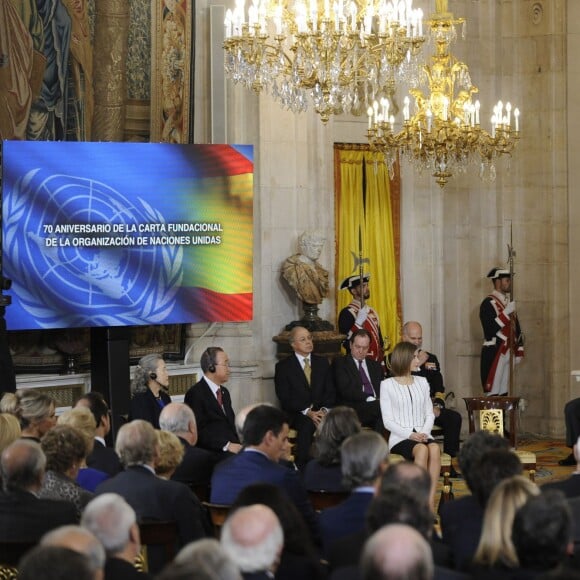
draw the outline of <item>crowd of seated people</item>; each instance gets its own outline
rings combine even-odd
[[[136,578],[191,579],[367,580],[386,578],[525,578],[574,577],[580,566],[574,552],[574,514],[580,513],[571,485],[564,485],[566,495],[554,485],[542,489],[523,475],[522,463],[504,438],[481,430],[469,436],[459,451],[458,462],[470,494],[444,503],[440,509],[440,525],[435,514],[434,491],[440,471],[433,468],[439,459],[429,432],[434,417],[428,387],[413,375],[417,352],[409,342],[397,345],[390,362],[395,366],[394,378],[384,380],[376,393],[389,435],[361,426],[360,416],[353,407],[320,405],[313,413],[312,445],[300,461],[292,461],[288,437],[296,418],[270,404],[254,403],[235,414],[225,385],[230,373],[227,354],[217,346],[203,352],[204,377],[191,388],[184,404],[159,395],[167,385],[166,370],[158,358],[144,361],[142,375],[151,392],[135,391],[147,404],[133,404],[131,419],[119,429],[112,447],[103,445],[111,427],[106,403],[101,396],[86,396],[56,421],[54,400],[27,388],[0,400],[0,544],[17,541],[28,546],[17,563],[22,577],[45,580],[68,577],[111,580]],[[140,528],[159,521],[170,522],[175,533],[170,557],[165,546],[148,544],[143,565]],[[308,491],[343,492],[341,503],[315,511]],[[211,523],[211,504],[224,505],[228,514],[220,531]],[[85,486],[79,475],[91,457],[92,475]],[[398,451],[406,460],[389,465],[389,450]],[[308,336],[298,347],[307,351]],[[332,366],[323,380],[332,380]],[[146,412],[138,418],[140,405]]]

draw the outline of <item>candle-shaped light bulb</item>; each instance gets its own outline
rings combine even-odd
[[[394,128],[394,117],[392,114],[389,119],[390,127],[391,132],[393,132]]]
[[[475,105],[475,125],[479,125],[480,123],[480,101],[478,100],[476,100]]]
[[[496,126],[497,121],[497,117],[495,114],[491,117],[492,131],[492,135],[491,133],[492,138],[495,138]]]
[[[404,100],[403,115],[404,121],[408,121],[410,116],[409,106],[410,104],[410,100],[408,96],[405,96]]]
[[[373,109],[370,105],[367,110],[368,120],[368,129],[371,130],[372,126]]]
[[[431,109],[427,109],[426,113],[427,127],[427,132],[430,133],[432,128],[432,113]]]
[[[509,128],[511,125],[511,111],[512,107],[510,102],[508,102],[505,107],[506,108],[506,112],[507,120],[506,124]]]
[[[520,112],[518,108],[515,108],[514,113],[515,127],[515,131],[518,132],[519,132],[519,120]]]

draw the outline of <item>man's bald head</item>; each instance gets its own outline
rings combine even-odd
[[[432,580],[434,573],[434,567],[432,550],[427,541],[418,531],[404,524],[388,524],[373,534],[365,544],[361,561],[362,576],[363,580],[397,580],[403,578],[412,578],[416,580]]]
[[[1,455],[0,466],[3,486],[6,491],[26,490],[27,491],[38,491],[42,485],[46,463],[46,458],[39,444],[35,441],[24,439],[18,439],[6,448]]]
[[[283,532],[279,520],[273,511],[265,505],[255,504],[250,506],[237,509],[225,522],[221,535],[221,542],[224,549],[232,558],[243,572],[253,572],[263,570],[269,570],[274,571],[283,547],[284,539]]]
[[[409,342],[421,348],[423,340],[422,333],[422,328],[421,324],[415,321],[407,321],[403,326],[402,333],[402,337],[405,342]]]

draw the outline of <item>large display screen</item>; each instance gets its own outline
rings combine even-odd
[[[11,281],[12,304],[5,309],[8,330],[252,320],[253,192],[253,151],[251,146],[9,141],[3,143],[2,214],[2,274]]]

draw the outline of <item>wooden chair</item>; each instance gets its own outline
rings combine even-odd
[[[219,539],[221,533],[221,529],[223,526],[231,508],[230,505],[210,503],[211,502],[202,502],[209,512],[210,516],[214,529],[214,534],[217,539]]]
[[[478,424],[480,429],[485,429],[505,437],[504,417],[507,415],[509,422],[509,428],[508,437],[514,452],[519,458],[524,468],[528,473],[530,480],[535,481],[535,476],[537,465],[537,459],[535,453],[517,450],[517,413],[520,397],[501,397],[476,397],[464,398],[468,413],[469,429],[470,433],[476,432],[476,411],[480,411]]]
[[[322,490],[313,491],[309,490],[308,495],[313,508],[318,512],[324,509],[338,505],[348,498],[351,493],[347,491],[339,492],[333,492]]]
[[[176,554],[178,542],[178,530],[176,521],[143,521],[138,524],[139,526],[141,543],[145,550],[145,561],[148,565],[146,569],[151,570],[150,559],[150,552],[152,548],[161,548],[163,555],[163,560],[168,563],[172,561]]]

